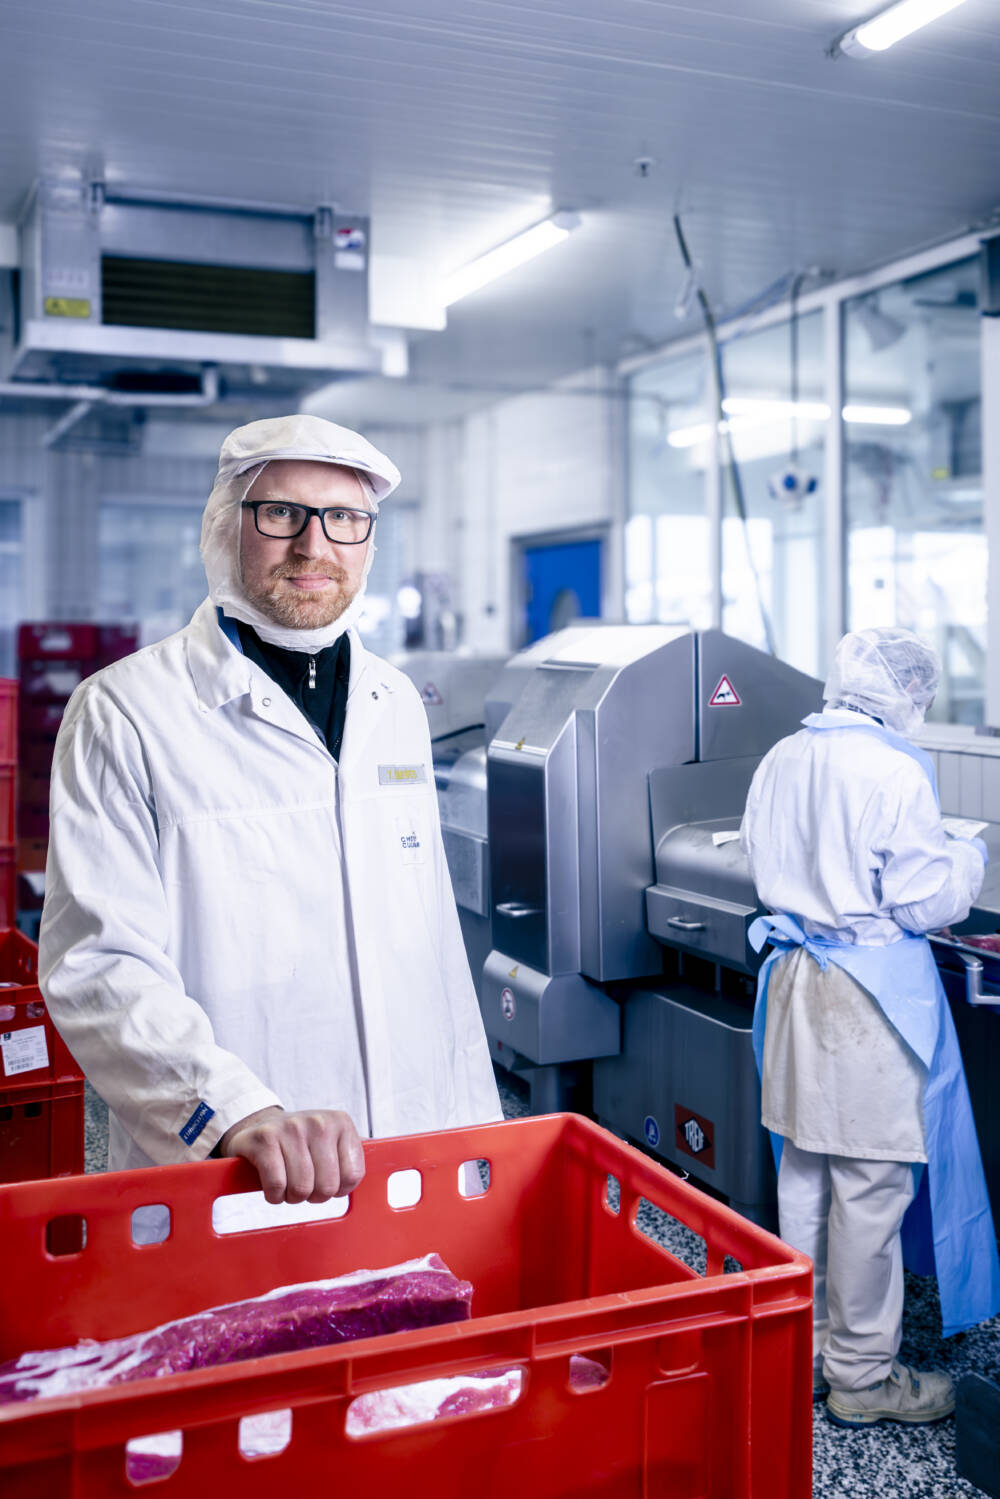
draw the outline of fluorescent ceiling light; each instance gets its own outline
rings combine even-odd
[[[899,0],[868,21],[850,30],[834,44],[833,53],[861,57],[869,56],[874,52],[883,51],[917,30],[957,8],[965,0]]]
[[[466,265],[446,279],[444,291],[444,305],[448,306],[561,242],[581,223],[580,216],[573,212],[558,212]]]
[[[851,403],[843,407],[843,418],[846,423],[879,426],[906,426],[912,419],[912,412],[904,407],[872,406]]]
[[[785,400],[757,398],[726,398],[722,405],[728,419],[719,423],[720,434],[728,431],[733,434],[796,418],[805,421],[826,421],[830,415],[830,407],[824,402],[801,401],[796,403]],[[905,426],[912,420],[912,412],[905,407],[873,406],[852,403],[843,407],[843,420],[850,424],[880,426]],[[667,445],[679,449],[697,446],[711,439],[713,430],[710,421],[672,430],[667,436]]]

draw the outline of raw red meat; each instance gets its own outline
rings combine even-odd
[[[260,1297],[212,1309],[139,1334],[105,1342],[85,1341],[73,1347],[26,1353],[14,1361],[0,1366],[0,1404],[53,1396],[140,1379],[180,1373],[269,1355],[330,1345],[354,1339],[468,1319],[473,1286],[454,1277],[437,1254],[379,1271],[359,1271],[337,1279],[279,1288]]]

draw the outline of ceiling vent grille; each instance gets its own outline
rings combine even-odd
[[[201,264],[105,255],[101,257],[102,323],[111,325],[307,339],[315,338],[316,272],[273,270],[227,265]]]

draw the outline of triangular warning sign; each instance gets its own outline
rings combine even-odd
[[[743,703],[727,675],[723,674],[709,702],[709,707],[739,706]]]
[[[430,706],[439,706],[443,704],[443,698],[433,682],[428,682],[421,691],[421,698],[424,704]]]

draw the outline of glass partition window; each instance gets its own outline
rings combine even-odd
[[[845,499],[848,534],[848,598],[850,627],[896,624],[912,629],[937,647],[943,662],[942,685],[930,719],[975,724],[983,719],[986,635],[986,549],[981,468],[981,371],[976,259],[969,259],[845,303]]]
[[[208,591],[199,549],[203,505],[160,503],[128,504],[108,502],[100,506],[98,542],[98,618],[107,621],[139,622],[141,646],[152,643],[185,626]]]
[[[793,368],[793,330],[787,322],[739,336],[723,344],[724,413],[738,467],[745,515],[741,515],[731,470],[722,468],[722,624],[725,631],[761,649],[773,648],[779,657],[812,676],[821,670],[822,568],[824,440],[829,411],[824,401],[824,345],[822,312],[816,311],[797,319]]]
[[[710,627],[712,591],[710,537],[705,508],[705,449],[710,447],[711,388],[706,352],[699,349],[634,376],[630,383],[629,415],[629,514],[625,534],[625,616],[630,622],[680,622],[695,630]]]

